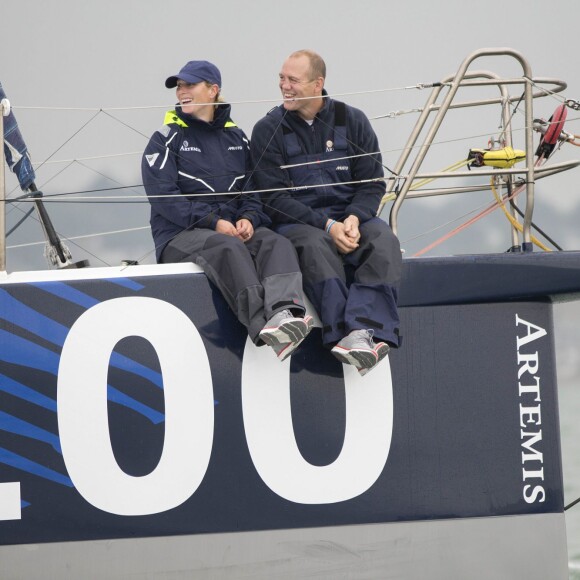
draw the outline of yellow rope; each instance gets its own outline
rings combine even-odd
[[[441,172],[449,172],[454,171],[466,165],[470,164],[473,160],[469,159],[465,159],[458,162],[442,170]],[[413,184],[409,189],[413,191],[428,184],[438,178],[432,177],[434,178],[428,178]]]
[[[507,218],[510,222],[520,233],[523,232],[523,226],[509,213],[505,207],[505,203],[497,191],[494,185],[494,179],[492,176],[491,181],[491,189],[498,204],[501,208]],[[550,252],[552,250],[539,241],[535,236],[531,236],[531,241],[537,246],[545,251]]]

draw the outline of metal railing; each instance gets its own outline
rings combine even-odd
[[[433,88],[394,169],[394,173],[400,178],[388,180],[386,198],[400,187],[390,212],[389,222],[394,232],[398,233],[398,214],[406,197],[422,197],[489,189],[489,186],[460,187],[442,188],[435,191],[411,191],[412,184],[420,179],[459,178],[481,176],[503,176],[510,180],[516,175],[525,175],[526,186],[526,199],[523,229],[523,249],[527,251],[532,249],[530,233],[534,206],[534,179],[576,167],[580,161],[567,162],[539,169],[534,166],[533,135],[533,99],[561,92],[568,86],[564,81],[548,78],[533,78],[530,65],[520,52],[509,48],[491,48],[476,50],[464,60],[455,75],[444,79]],[[419,170],[449,109],[473,107],[501,103],[506,145],[511,147],[511,118],[509,112],[509,104],[518,101],[523,97],[508,95],[507,86],[524,84],[525,141],[526,167],[521,169],[516,168],[450,172],[438,172],[419,174]],[[468,71],[469,66],[478,58],[491,56],[507,56],[519,61],[524,73],[521,78],[502,78],[489,71]],[[472,87],[497,85],[501,97],[459,102],[453,102],[460,87]],[[417,146],[420,135],[426,126],[431,114],[435,115],[422,144]],[[403,175],[403,170],[413,151],[417,151],[413,162],[407,173]],[[534,90],[534,85],[549,85],[553,87],[548,91]],[[512,238],[517,242],[518,231],[512,226]],[[437,102],[444,88],[448,90],[441,103]],[[379,212],[384,208],[382,203]]]

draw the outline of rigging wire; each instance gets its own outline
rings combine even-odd
[[[88,196],[70,199],[69,194],[63,193],[56,193],[43,195],[43,201],[50,203],[90,203],[99,202],[112,203],[117,202],[126,203],[144,203],[151,199],[158,199],[185,198],[200,194],[181,194],[183,193],[153,195],[137,197],[135,196]],[[286,190],[289,191],[298,191],[302,189],[306,189],[306,186],[289,186],[283,188],[279,187],[275,188],[229,192],[210,192],[202,195],[210,195],[213,197],[231,197],[235,198],[241,195],[260,194],[272,193]],[[395,178],[376,177],[376,178],[353,180],[346,182],[330,182],[308,186],[308,189],[313,189],[330,187],[341,184],[346,185],[354,185],[384,181]],[[35,200],[27,194],[16,198],[5,200],[5,203],[11,204],[18,203],[31,203]],[[77,193],[88,193],[94,191],[110,191],[120,189],[128,189],[136,187],[142,187],[142,185],[132,185],[128,186],[121,186],[117,188],[106,188],[91,190]]]
[[[401,244],[405,244],[416,240],[424,237],[439,230],[443,229],[450,225],[459,221],[481,210],[489,205],[489,202],[485,202],[477,207],[468,211],[463,214],[456,217],[444,223],[434,227],[431,229],[420,233],[416,235],[401,241]]]
[[[131,199],[133,203],[138,202],[148,203],[148,199],[146,198],[135,200],[135,196],[125,196]],[[110,191],[112,190],[139,187],[140,185],[135,186],[121,186],[118,188],[112,188],[102,189],[105,191]],[[253,192],[244,192],[247,193],[267,193],[267,190],[256,190]],[[427,180],[423,182],[421,182],[412,188],[415,189],[420,186],[431,180]],[[109,197],[104,198],[108,203],[112,203],[116,202]],[[84,199],[79,202],[84,203],[90,202],[93,203],[95,202],[91,200]],[[81,165],[87,168],[92,170],[93,169],[81,163]],[[95,170],[98,173],[104,177],[109,177]],[[459,165],[466,163],[464,162],[458,162]],[[115,182],[117,181],[110,178],[108,178]],[[463,140],[467,138],[462,138],[458,140]],[[324,184],[327,186],[332,184]],[[365,153],[361,155],[367,155]],[[450,169],[454,166],[452,166],[448,169]]]
[[[18,228],[33,212],[35,208],[36,207],[30,207],[24,214],[21,218],[11,229],[6,232],[5,237],[8,238],[14,231],[18,229]]]
[[[97,255],[83,247],[82,247],[73,240],[78,238],[72,237],[67,237],[60,233],[61,232],[56,232],[59,237],[67,242],[69,242],[79,249],[85,252],[106,266],[112,266],[107,261],[97,256]],[[45,245],[46,247],[47,241],[41,242],[36,242],[20,244],[8,246],[7,245],[6,249],[13,249],[20,248],[37,245]],[[42,223],[38,217],[33,214],[30,217],[36,221],[42,228]],[[84,236],[78,236],[79,240]]]
[[[97,112],[80,127],[63,143],[37,167],[39,168],[56,154],[60,150],[91,123],[101,112]],[[82,247],[81,249],[101,262],[107,265],[109,265],[106,261],[100,258],[93,254],[89,251]],[[37,216],[32,216],[41,226],[44,230],[44,223],[35,217]],[[57,175],[63,172],[70,167],[71,163],[61,170]],[[33,212],[28,212],[28,216],[25,216],[25,218],[31,216]],[[17,227],[25,220],[23,219],[18,223],[16,227]],[[12,194],[16,190],[18,186],[10,192]],[[78,247],[78,244],[74,244]],[[15,228],[10,231],[12,232]],[[58,235],[62,237],[59,233]]]
[[[140,131],[134,127],[125,122],[106,111],[103,111],[103,113],[112,119],[116,121],[122,125],[130,129],[146,139],[149,140],[150,136]]]
[[[144,137],[148,137],[140,131],[111,114],[107,113],[107,111],[112,110],[126,110],[131,108],[122,108],[118,107],[107,109],[101,108],[97,110],[97,114],[103,112],[116,121],[128,128],[135,131],[135,132]],[[474,136],[470,136],[462,138],[455,140],[447,140],[440,142],[432,144],[433,145],[444,144],[456,141],[471,139],[475,137],[479,137],[484,135],[478,135]],[[427,85],[423,83],[420,83],[411,87],[404,87],[405,89],[410,88],[424,88],[428,86],[435,86],[435,84]],[[365,94],[372,91],[362,91],[355,93],[342,93],[345,94]],[[400,149],[393,149],[388,151],[380,151],[381,154],[388,152],[394,152],[402,150]],[[38,167],[42,166],[45,163],[49,162],[49,159],[55,154],[53,153],[48,159],[41,163]],[[110,156],[98,156],[96,157],[90,157],[85,159],[105,158]],[[141,152],[131,152],[133,153],[121,154],[120,155],[128,155],[140,153]],[[376,155],[376,151],[372,153],[366,153],[362,155]],[[413,110],[408,110],[408,112],[420,111],[422,109],[415,109]],[[136,109],[141,109],[145,107],[133,107]],[[309,99],[313,97],[303,97],[303,99]],[[86,124],[90,123],[92,119],[91,118]],[[118,156],[113,154],[109,157]],[[240,103],[246,102],[248,101],[240,101]],[[95,110],[93,109],[83,109],[86,110]],[[400,89],[391,89],[394,90],[402,90]],[[77,133],[83,128],[82,126]],[[382,92],[382,89],[378,90]],[[576,144],[580,146],[580,143]],[[388,116],[393,116],[389,114]],[[63,144],[61,147],[65,145]],[[521,96],[520,99],[521,102]],[[517,110],[517,104],[516,107]]]
[[[505,126],[502,128],[503,121],[500,119],[500,127],[502,130],[499,136],[500,141],[503,135],[505,135],[508,127],[511,127],[511,123],[519,107],[525,96],[525,92],[522,93],[512,110]],[[508,107],[509,105],[509,99],[508,101]]]
[[[112,158],[129,156],[133,155],[137,155],[141,156],[143,153],[143,150],[136,151],[121,153],[101,155],[82,157],[77,157],[72,159],[52,160],[44,162],[32,162],[33,167],[38,168],[42,165],[47,165],[63,163],[69,163],[73,161],[86,161]]]
[[[94,115],[80,127],[67,139],[51,154],[38,166],[38,170],[41,167],[77,135],[83,130],[96,118],[97,118],[101,111],[99,111]]]
[[[563,248],[556,242],[545,232],[535,223],[532,220],[531,224],[532,228],[533,228],[548,241],[559,251],[563,251]],[[510,206],[519,214],[522,219],[525,219],[524,213],[521,210],[512,198],[510,201]]]
[[[99,232],[91,234],[87,234],[65,238],[69,242],[73,242],[77,240],[94,238],[102,236],[115,235],[127,233],[131,233],[139,231],[150,230],[150,226],[139,226],[139,227],[116,230],[112,230],[104,232]],[[46,241],[38,241],[36,242],[31,242],[11,245],[6,247],[8,249],[16,249],[40,245],[44,245]]]
[[[168,105],[154,105],[152,106],[110,107],[65,107],[21,106],[13,106],[13,110],[40,110],[63,111],[94,111],[99,112],[141,110],[158,109],[166,109]],[[323,96],[323,98],[334,98],[339,97],[364,95],[411,90],[421,90],[438,86],[450,86],[450,83],[432,82],[434,83],[418,83],[414,85],[351,92],[335,93]],[[281,98],[277,98],[253,100],[229,101],[229,104],[236,105],[248,104],[279,103]],[[298,97],[291,100],[308,100],[319,97]],[[207,104],[215,104],[213,103],[204,103]]]
[[[118,184],[118,188],[114,188],[116,189],[121,188],[125,189],[130,188],[128,189],[133,189],[134,192],[140,196],[142,195],[142,192],[137,191],[136,187],[142,187],[142,184],[134,186],[124,186],[118,181],[109,176],[102,172],[95,169],[80,161],[76,161],[79,165],[115,183]]]
[[[57,194],[46,194],[47,199],[54,196],[68,196],[77,195],[99,191],[114,191],[122,189],[128,189],[142,186],[142,184],[136,184],[134,185],[124,186],[120,185],[119,187],[82,190]],[[358,157],[397,152],[402,151],[402,147],[397,149],[381,150],[377,152],[363,153],[337,158],[332,160],[333,161],[352,159]],[[470,140],[477,138],[489,136],[489,132],[453,139],[449,139],[442,141],[433,143],[432,145],[443,145],[455,142]],[[281,169],[286,169],[309,165],[316,163],[324,163],[328,160],[322,160],[315,162],[308,162],[296,164],[291,164],[280,166]],[[78,161],[105,158],[109,156],[95,156],[94,157],[80,158],[74,159],[71,161]],[[18,200],[26,198],[27,194],[11,199]],[[52,161],[52,163],[64,162],[67,161],[71,164],[69,160]],[[248,193],[261,193],[263,190],[256,190]],[[221,195],[236,195],[236,192],[232,193],[227,194],[225,193]],[[109,196],[101,198],[104,199],[114,199]],[[254,173],[261,170],[255,168]],[[420,147],[420,145],[416,145],[412,148]],[[125,155],[134,154],[135,153],[129,153]],[[117,154],[121,156],[126,154]],[[106,177],[108,177],[104,174],[100,174]],[[334,185],[329,183],[328,185]],[[142,152],[137,153],[142,154]]]
[[[17,210],[28,214],[22,219],[13,227],[10,230],[6,235],[6,238],[21,225],[25,220],[33,212],[34,208],[24,211],[18,204],[14,203],[9,203],[8,200],[4,200],[6,205],[8,202],[8,209],[6,212],[6,216],[11,215],[12,211]],[[74,162],[70,162],[67,166],[63,168],[42,185],[45,185],[54,179],[59,175],[65,171]]]
[[[158,107],[116,107],[112,108],[106,108],[92,109],[86,108],[74,110],[90,110],[95,111],[95,114],[44,161],[38,165],[38,169],[46,163],[54,163],[59,161],[50,161],[51,158],[67,143],[79,133],[101,113],[104,113],[124,126],[136,132],[140,135],[147,138],[143,133],[134,127],[108,112],[109,111],[115,111],[137,109],[156,108]],[[413,89],[421,89],[431,86],[437,86],[437,84],[419,84],[411,86],[388,89],[380,89],[372,91],[362,91],[329,95],[327,96],[338,96],[376,93],[389,91]],[[148,198],[138,199],[136,200],[134,196],[126,196],[122,198],[111,198],[111,196],[100,198],[107,201],[104,203],[118,203],[120,199],[127,199],[131,197],[133,203],[143,203],[148,202]],[[438,145],[470,139],[474,136],[455,139],[451,139],[431,144]],[[129,186],[122,186],[114,188],[101,189],[100,191],[114,191],[120,189],[126,189],[130,188],[141,187],[141,184]],[[79,200],[66,200],[69,201],[75,201],[79,203],[95,203],[97,198],[87,199],[86,197]],[[534,83],[537,87],[541,88],[548,94],[557,98],[561,99],[561,96]],[[410,109],[406,111],[397,111],[396,114],[402,114],[422,111],[422,109]],[[352,158],[367,155],[376,155],[376,153],[369,153],[365,152],[357,155],[347,156],[345,158]],[[80,191],[62,195],[70,195],[81,194],[97,190],[88,190],[85,192]],[[267,193],[267,190],[256,190],[243,193]],[[264,101],[237,101],[238,104],[254,102],[266,102]],[[387,115],[377,117],[377,118],[394,117],[394,112]],[[118,155],[96,156],[92,159],[99,158],[112,157]],[[41,109],[48,109],[45,107],[18,107],[30,109],[34,108]],[[140,152],[120,154],[119,155],[129,155],[139,153]],[[512,113],[512,118],[517,110],[517,104]],[[80,163],[84,168],[93,169],[84,164]],[[292,166],[284,166],[281,168],[289,168],[300,164],[296,164]],[[95,171],[104,177],[109,178],[105,174]],[[385,165],[383,166],[394,175],[394,173]],[[20,201],[24,201],[24,198],[16,198]],[[66,108],[58,108],[62,110],[71,110]],[[111,179],[114,183],[119,183],[118,181]],[[355,185],[358,182],[350,182]],[[51,200],[54,201],[65,201],[63,200]],[[279,98],[274,100],[280,102]],[[331,184],[324,184],[327,186],[333,185]],[[229,104],[234,104],[237,102],[232,102]],[[306,166],[311,163],[305,163]],[[414,187],[420,187],[420,184]],[[304,97],[307,99],[312,97]],[[571,101],[569,99],[564,102]],[[396,149],[390,151],[398,151]],[[80,161],[76,159],[72,161]],[[521,102],[521,96],[519,102]]]
[[[365,156],[382,155],[396,153],[401,151],[405,148],[394,148],[392,149],[380,150],[376,152],[362,153],[336,158],[332,160],[322,160],[315,162],[308,162],[279,166],[283,169],[287,169],[310,165],[317,163],[323,163],[352,159]],[[464,141],[469,141],[481,138],[488,138],[489,132],[451,139],[433,142],[431,146],[439,146]],[[72,161],[80,161],[139,154],[137,155],[142,155],[142,151],[132,152],[117,154],[76,158]],[[95,191],[112,191],[125,188],[138,187],[143,184],[136,184],[138,185],[124,186],[117,188],[109,188],[72,191],[62,195],[69,195],[89,193]],[[42,166],[46,163],[62,163],[69,162],[72,160],[53,160],[55,161],[42,162]],[[526,131],[525,127],[518,129],[514,129],[513,132],[517,132]],[[573,119],[567,119],[568,123],[572,121],[580,120],[580,117]],[[415,145],[410,148],[413,149],[420,148],[422,145]],[[262,171],[256,168],[255,172]]]
[[[493,202],[492,204],[488,204],[486,209],[482,211],[472,218],[433,242],[429,245],[414,254],[413,257],[419,257],[441,244],[442,242],[446,241],[468,227],[472,225],[480,219],[491,213],[498,208],[497,202]],[[508,200],[504,198],[504,202]]]
[[[555,92],[548,88],[535,82],[534,80],[526,77],[530,84],[547,95],[575,110],[580,110],[580,103],[578,100],[567,98],[565,96]]]
[[[374,162],[380,165],[385,169],[392,175],[398,177],[398,175],[385,164],[382,161],[382,159],[379,159],[376,153],[372,154],[368,152],[363,150],[360,146],[350,139],[345,135],[345,138],[348,144],[349,144],[354,148],[362,153],[362,155],[371,156]],[[334,126],[329,124],[324,121],[319,117],[317,118],[319,122],[326,127],[334,130]],[[332,160],[337,162],[337,159]],[[306,163],[307,165],[312,163]]]

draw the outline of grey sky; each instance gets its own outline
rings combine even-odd
[[[531,64],[534,75],[561,78],[570,84],[565,96],[580,96],[575,60],[574,41],[580,6],[575,0],[558,1],[554,28],[559,35],[549,44],[543,36],[546,21],[555,11],[538,1],[502,5],[501,11],[453,0],[439,3],[363,0],[355,3],[336,0],[281,2],[277,0],[202,2],[133,0],[78,3],[70,0],[41,3],[24,0],[17,3],[3,3],[0,79],[12,103],[35,164],[51,157],[49,162],[38,170],[37,183],[46,194],[81,191],[95,187],[117,186],[109,177],[124,186],[140,184],[139,155],[151,133],[162,123],[164,110],[174,104],[174,92],[165,88],[163,81],[189,59],[202,58],[215,62],[222,71],[224,95],[231,101],[272,101],[234,105],[233,116],[249,135],[256,120],[278,101],[277,72],[287,53],[307,46],[321,52],[328,64],[327,90],[332,93],[398,88],[437,80],[455,71],[466,56],[478,48],[508,46],[521,51]],[[47,206],[57,229],[65,237],[148,226],[147,204],[58,204]],[[571,173],[549,181],[554,190],[538,184],[536,220],[566,248],[580,246],[575,220],[580,204],[576,175]],[[400,236],[407,253],[413,253],[437,237],[437,233],[414,240],[415,235],[457,217],[489,200],[489,194],[407,204],[401,214]],[[494,110],[483,122],[471,124],[474,116],[449,116],[438,140],[480,135],[472,140],[436,147],[425,162],[424,169],[438,170],[465,157],[470,147],[487,147],[487,136],[496,133],[499,116]],[[74,259],[89,258],[93,265],[116,264],[124,257],[152,262],[150,233],[145,231],[79,240],[70,244]],[[502,251],[510,245],[504,218],[499,213],[435,252]],[[366,111],[369,117],[422,106],[429,91],[405,90],[343,98]],[[416,116],[374,121],[387,165],[393,167]],[[45,262],[39,247],[8,249],[8,270],[45,268]],[[37,224],[31,219],[9,238],[9,247],[44,239]],[[512,60],[481,60],[476,67],[514,75],[522,73]],[[548,118],[559,103],[549,98],[536,101],[536,116]],[[121,157],[75,162],[70,167],[57,161],[124,153]],[[73,108],[152,107],[103,113]],[[9,229],[23,214],[12,208],[6,221]],[[560,161],[580,152],[569,145],[555,160]],[[96,118],[58,152],[54,152],[96,114]],[[580,124],[571,120],[565,128],[580,132]],[[135,194],[141,190],[121,190],[108,195]],[[8,178],[8,192],[14,188],[14,179]],[[571,110],[568,118],[580,117]]]

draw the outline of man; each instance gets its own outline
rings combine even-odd
[[[318,312],[323,325],[323,342],[340,361],[355,365],[362,375],[375,367],[388,353],[390,348],[399,346],[399,321],[396,303],[402,263],[398,240],[385,222],[377,217],[378,206],[385,190],[384,176],[377,138],[366,116],[359,110],[329,98],[324,88],[326,69],[323,59],[313,51],[299,50],[287,58],[279,75],[283,104],[275,108],[255,125],[251,141],[254,178],[259,188],[265,190],[263,202],[273,222],[275,231],[288,238],[297,250],[303,276],[305,292]]]

